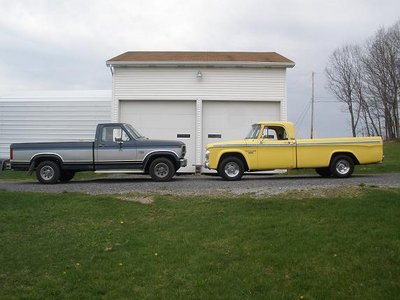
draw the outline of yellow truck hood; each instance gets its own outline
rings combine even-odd
[[[207,144],[207,148],[221,147],[228,146],[238,146],[247,145],[246,139],[242,139],[240,140],[233,140],[220,142],[212,143]],[[249,139],[248,141],[250,141]]]

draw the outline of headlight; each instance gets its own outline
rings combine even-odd
[[[208,149],[205,153],[205,159],[208,161],[210,153],[210,152]]]

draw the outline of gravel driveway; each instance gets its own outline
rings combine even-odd
[[[125,175],[108,178],[96,179],[84,181],[74,181],[64,184],[46,185],[40,184],[34,181],[0,181],[0,189],[12,191],[41,192],[49,192],[53,193],[68,192],[78,192],[92,194],[146,193],[153,192],[153,193],[211,195],[214,194],[229,194],[238,195],[242,194],[271,195],[297,190],[315,189],[322,188],[338,188],[365,185],[369,186],[400,187],[400,173],[394,173],[392,174],[368,175],[357,175],[347,179],[327,179],[312,175],[302,176],[298,175],[294,176],[282,175],[245,175],[241,181],[233,182],[224,181],[220,177],[207,175],[198,176],[192,175],[182,175],[174,177],[172,181],[164,183],[156,182],[151,181],[149,177],[141,175]]]

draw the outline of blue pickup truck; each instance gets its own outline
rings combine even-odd
[[[185,167],[188,162],[185,158],[186,150],[185,144],[179,141],[159,140],[151,140],[138,133],[131,125],[123,123],[107,123],[97,125],[95,140],[90,142],[17,143],[10,144],[10,167],[14,170],[24,170],[35,171],[38,181],[45,184],[53,184],[59,182],[66,182],[72,179],[77,171],[94,171],[100,173],[140,173],[149,174],[154,181],[169,181],[180,167]]]

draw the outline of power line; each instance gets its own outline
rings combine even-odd
[[[308,113],[311,105],[311,101],[309,101],[305,106],[302,112],[299,116],[295,123],[296,125],[296,127],[300,128],[305,118],[305,117]]]

